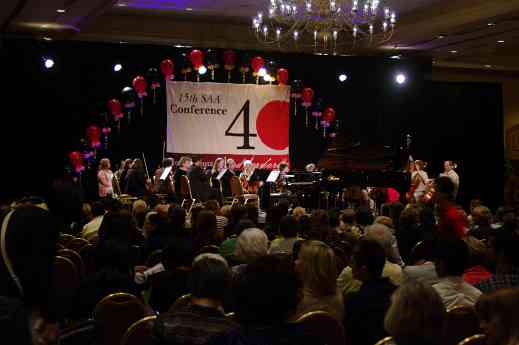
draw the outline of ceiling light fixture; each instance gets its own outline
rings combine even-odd
[[[446,38],[445,37],[445,35],[439,35],[435,38],[440,39]]]
[[[114,72],[120,72],[122,69],[122,64],[118,63],[114,64],[113,68]]]
[[[341,73],[338,77],[339,81],[341,82],[345,82],[348,78],[348,76],[347,75],[343,73],[342,75]]]
[[[505,41],[503,40],[498,40],[497,43],[505,43]]]
[[[56,12],[59,13],[66,13],[66,9],[57,9]]]
[[[486,24],[491,27],[496,25],[494,24],[496,23],[489,22],[491,23]]]
[[[395,11],[385,6],[385,1],[377,0],[270,0],[270,4],[265,12],[259,12],[252,20],[252,30],[258,41],[262,44],[268,46],[285,46],[298,48],[306,47],[313,48],[314,52],[325,52],[336,53],[342,47],[351,47],[352,41],[354,45],[360,42],[370,45],[377,45],[389,41],[393,35],[397,20],[397,15]]]
[[[451,50],[450,53],[455,54],[459,53],[458,52],[457,50]]]
[[[189,7],[184,9],[187,11],[193,11],[193,9]]]
[[[55,63],[54,64],[54,60],[50,58],[44,57],[43,59],[44,67],[47,69],[49,69],[53,67]]]
[[[493,66],[491,65],[485,65],[486,68],[490,68]]]
[[[129,5],[126,3],[117,3],[117,6],[120,7],[126,7]]]
[[[52,41],[52,38],[47,36],[46,36],[42,38],[44,39],[42,40],[48,41]]]
[[[405,74],[401,73],[399,73],[395,76],[395,80],[397,84],[402,85],[406,82],[407,78]]]
[[[394,55],[389,57],[391,58],[389,59],[399,60],[403,57],[400,55]]]

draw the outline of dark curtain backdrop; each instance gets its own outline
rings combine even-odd
[[[503,154],[501,90],[499,85],[490,84],[430,82],[431,61],[419,59],[394,60],[377,57],[300,55],[237,51],[238,65],[233,74],[233,82],[242,82],[238,69],[241,58],[248,60],[257,54],[289,70],[291,80],[299,79],[316,91],[316,100],[322,99],[322,105],[335,107],[340,124],[355,143],[388,145],[397,150],[405,133],[413,134],[413,157],[429,160],[432,175],[439,174],[442,160],[449,158],[461,161],[462,192],[466,198],[479,195],[493,207],[502,200],[503,170]],[[188,53],[191,49],[149,45],[109,44],[84,42],[45,42],[29,40],[3,40],[1,52],[3,84],[2,101],[2,146],[5,176],[2,180],[0,191],[4,197],[43,193],[52,179],[63,174],[63,167],[68,161],[67,152],[80,148],[80,139],[85,137],[85,129],[90,124],[102,124],[108,98],[120,97],[121,88],[130,85],[134,75],[144,75],[149,67],[158,67],[161,60],[170,56],[175,62],[177,79],[183,79],[179,72],[182,53]],[[151,96],[146,99],[142,118],[135,110],[131,125],[123,124],[120,135],[112,132],[109,150],[102,152],[116,162],[124,157],[140,157],[143,151],[152,170],[160,160],[165,133],[165,98],[162,87],[157,95],[157,103],[153,104]],[[322,134],[304,127],[304,110],[300,107],[297,117],[291,117],[290,155],[293,166],[299,168],[309,162],[317,161],[326,147]],[[407,73],[408,81],[405,86],[395,86],[394,77],[397,72]],[[51,56],[57,65],[51,70],[43,69],[42,56]],[[226,73],[221,67],[216,73],[216,80],[226,81]],[[123,70],[119,73],[112,71],[115,62],[122,62]],[[338,73],[348,74],[347,82],[339,83]],[[249,72],[248,82],[254,82]],[[209,72],[202,80],[209,80]]]

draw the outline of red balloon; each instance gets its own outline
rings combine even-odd
[[[231,50],[228,50],[223,53],[224,64],[224,68],[227,70],[231,70],[234,69],[236,62],[236,56],[235,52]]]
[[[101,130],[95,125],[90,125],[87,129],[86,134],[91,146],[94,147],[100,146],[101,142],[100,144]]]
[[[69,153],[69,158],[71,163],[74,167],[79,165],[83,162],[81,162],[82,157],[80,152],[78,151],[73,151]]]
[[[132,84],[135,90],[138,94],[144,94],[146,91],[147,84],[145,78],[142,76],[138,76],[133,79],[133,83]]]
[[[194,68],[197,69],[203,65],[203,58],[204,60],[203,52],[197,49],[193,49],[195,50],[192,50],[189,56],[189,58]]]
[[[122,106],[119,100],[115,99],[112,99],[108,101],[108,109],[109,109],[111,114],[115,116],[121,114],[122,112]]]
[[[281,68],[277,70],[277,79],[279,84],[282,85],[286,85],[289,79],[288,70],[284,69],[285,68]]]
[[[327,121],[329,123],[333,122],[336,118],[336,113],[334,109],[330,107],[326,107],[323,114],[323,121]]]
[[[161,62],[160,67],[161,71],[165,78],[165,79],[170,80],[174,72],[174,64],[171,59],[166,59]]]
[[[314,97],[314,93],[313,89],[309,88],[304,88],[302,92],[302,98],[304,103],[306,103],[311,104]]]
[[[254,73],[258,73],[260,69],[264,66],[264,59],[258,55],[251,60],[251,65]]]

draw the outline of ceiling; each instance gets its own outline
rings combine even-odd
[[[177,45],[187,45],[200,47],[262,49],[249,31],[251,17],[267,6],[269,0],[44,0],[1,0],[0,5],[0,33],[11,35],[30,35],[37,38],[86,40],[99,41]],[[396,32],[391,41],[382,46],[345,52],[351,54],[430,55],[436,66],[459,68],[482,69],[493,71],[519,71],[519,0],[387,0],[387,4],[397,11],[399,20]],[[65,13],[58,13],[57,9],[65,9]]]

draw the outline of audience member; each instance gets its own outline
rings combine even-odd
[[[480,322],[480,326],[483,332],[486,336],[486,344],[491,345],[515,345],[519,344],[519,328],[517,325],[517,312],[519,309],[519,289],[504,289],[482,296],[476,304],[476,309]]]
[[[434,256],[434,248],[433,241],[429,240],[425,240],[418,246],[417,246],[413,252],[413,256],[412,265],[405,266],[402,271],[403,275],[402,280],[403,285],[408,282],[415,281],[421,282],[425,284],[432,285],[437,284],[439,280],[433,260]]]
[[[491,225],[492,215],[490,211],[487,207],[483,206],[477,206],[472,211],[472,224],[470,228],[469,235],[474,237],[480,240],[488,239],[491,235],[493,231]]]
[[[295,264],[296,270],[300,275],[303,285],[303,297],[297,308],[296,317],[299,317],[308,312],[318,310],[323,310],[328,312],[335,317],[338,321],[342,322],[344,315],[343,297],[341,292],[337,287],[336,283],[337,275],[337,269],[335,255],[332,249],[326,243],[311,240],[303,242]]]
[[[95,202],[92,206],[92,213],[93,217],[88,223],[84,225],[82,230],[80,236],[88,241],[89,241],[98,236],[98,232],[100,227],[102,223],[105,212],[104,205],[100,202]]]
[[[235,253],[236,259],[242,264],[232,267],[232,272],[235,276],[241,274],[247,265],[259,258],[266,255],[268,250],[268,239],[266,234],[261,230],[257,228],[250,228],[243,230],[237,239]]]
[[[470,306],[474,305],[482,292],[464,281],[462,275],[467,267],[469,259],[469,249],[467,245],[463,240],[454,238],[445,238],[437,241],[435,249],[435,267],[440,281],[433,286],[441,297],[447,309],[459,306]]]
[[[199,214],[193,228],[194,236],[197,248],[200,249],[205,246],[212,245],[216,245],[220,243],[217,237],[217,227],[216,218],[215,214],[211,211],[206,210],[202,210]]]
[[[468,267],[465,271],[463,275],[463,280],[471,285],[475,285],[482,281],[490,279],[493,275],[487,270],[488,262],[488,250],[484,243],[473,237],[469,237],[466,241],[469,247],[470,251],[470,258]]]
[[[396,241],[393,235],[391,234],[389,229],[385,226],[381,224],[375,224],[367,228],[366,233],[366,238],[375,240],[383,247],[386,254],[386,261],[384,267],[382,277],[388,277],[393,284],[397,286],[401,284],[402,276],[402,270],[401,266],[395,263],[391,262],[391,256],[395,256],[394,244]]]
[[[296,207],[295,207],[292,212],[292,216],[294,217],[296,221],[299,221],[302,216],[306,214],[306,212],[304,208],[300,206]]]
[[[404,263],[401,257],[396,237],[393,235],[393,231],[385,225],[381,224],[374,224],[365,228],[365,233],[367,236],[371,236],[375,238],[381,242],[387,252],[388,261],[404,267]]]
[[[308,239],[312,240],[323,241],[327,240],[330,235],[329,218],[328,213],[324,210],[318,210],[312,211],[309,221],[310,227],[308,234]]]
[[[155,323],[153,334],[154,339],[157,344],[168,345],[192,345],[205,344],[212,336],[222,332],[237,329],[239,325],[225,317],[223,306],[224,296],[230,285],[230,275],[228,265],[224,258],[216,254],[201,254],[194,259],[189,279],[190,304],[170,310],[160,315]]]
[[[136,225],[139,230],[142,230],[145,216],[148,211],[148,206],[144,200],[139,199],[134,202],[132,206],[132,215],[136,221]]]
[[[384,248],[376,241],[371,239],[361,239],[357,244],[353,252],[352,263],[353,277],[363,283],[358,291],[346,295],[344,303],[345,317],[344,322],[347,344],[364,345],[373,345],[387,334],[384,329],[384,317],[390,305],[391,296],[397,287],[387,278],[383,278],[382,274],[386,259]]]
[[[476,287],[484,293],[488,293],[496,291],[500,289],[519,287],[519,235],[516,231],[503,228],[496,232],[495,239],[491,240],[491,250],[496,260],[496,273],[489,279],[476,284]]]
[[[417,206],[410,204],[402,211],[400,218],[400,224],[395,234],[397,239],[398,247],[400,251],[402,258],[405,263],[409,263],[411,258],[411,251],[417,243],[423,240],[423,234],[420,225],[420,210]]]
[[[276,254],[283,253],[292,254],[293,248],[294,243],[298,240],[298,233],[299,225],[295,217],[291,216],[285,216],[281,219],[280,226],[280,232],[282,236],[281,238],[278,238],[272,241],[269,251],[270,254]]]
[[[394,293],[391,299],[391,305],[388,310],[384,320],[385,329],[392,337],[395,344],[400,345],[442,345],[442,331],[446,317],[446,310],[441,299],[437,293],[430,285],[415,281],[404,284],[399,287]]]

